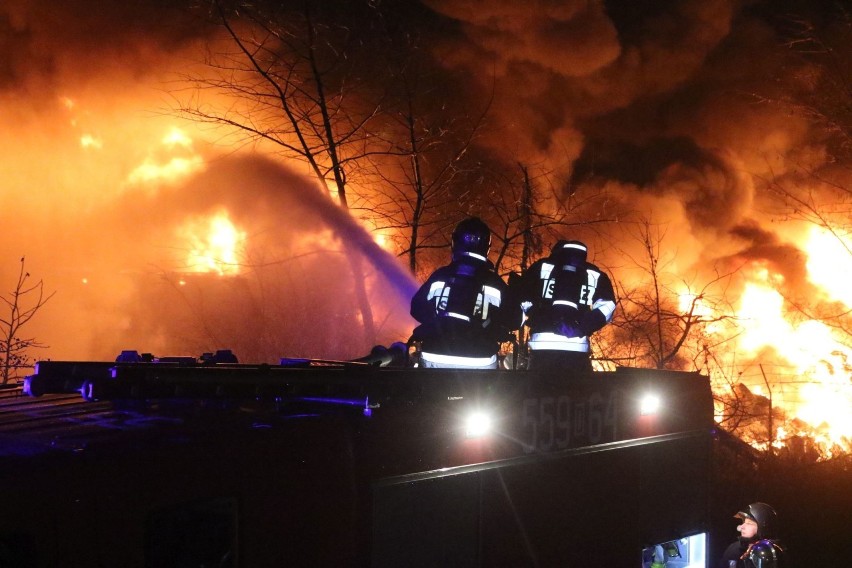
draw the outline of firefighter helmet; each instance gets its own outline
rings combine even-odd
[[[452,235],[452,251],[454,257],[468,256],[482,260],[487,260],[487,256],[490,248],[491,240],[491,232],[489,228],[482,220],[477,217],[471,217],[460,222],[456,227]]]
[[[751,504],[737,512],[734,516],[740,519],[749,519],[755,522],[758,526],[757,537],[760,539],[773,539],[777,537],[777,512],[769,505],[762,502],[757,502]]]
[[[554,246],[551,251],[551,257],[555,259],[558,264],[566,264],[578,266],[586,261],[588,248],[583,242],[575,240],[560,240]]]
[[[750,545],[743,557],[749,561],[746,564],[755,568],[779,568],[779,557],[784,550],[775,542],[766,539],[762,539]]]

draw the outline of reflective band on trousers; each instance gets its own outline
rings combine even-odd
[[[554,306],[559,305],[566,305],[573,308],[577,308],[578,307],[576,303],[566,300],[554,300],[553,303]]]
[[[589,342],[587,337],[581,337],[569,338],[559,334],[546,332],[532,333],[529,343],[530,350],[554,350],[578,352],[589,352]]]
[[[455,356],[422,352],[421,356],[424,361],[440,364],[454,365],[476,367],[484,367],[496,364],[497,358],[496,354],[489,357],[471,357]]]
[[[445,316],[461,319],[465,321],[471,321],[471,317],[467,316],[454,312],[445,312]]]

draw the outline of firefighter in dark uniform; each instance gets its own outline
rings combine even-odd
[[[718,564],[718,568],[784,568],[784,551],[777,538],[777,515],[774,509],[766,503],[757,502],[749,505],[734,515],[742,523],[736,528],[740,534],[739,539],[727,548]]]
[[[530,352],[529,369],[572,369],[591,372],[589,336],[611,321],[616,305],[615,295],[610,278],[595,265],[587,262],[587,246],[579,241],[559,241],[553,248],[549,257],[537,261],[518,279],[513,282],[512,296],[515,303],[520,303],[527,317],[526,322],[530,329],[529,348]]]
[[[412,339],[421,342],[421,362],[424,367],[437,368],[487,369],[497,368],[497,356],[500,342],[508,338],[507,312],[505,304],[509,289],[487,257],[491,242],[491,231],[480,218],[471,217],[458,224],[452,235],[452,262],[434,272],[415,294],[411,302],[411,314],[420,324],[413,332]]]

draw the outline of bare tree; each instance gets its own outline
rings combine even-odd
[[[784,20],[784,43],[789,57],[778,82],[784,87],[777,93],[760,93],[753,95],[762,103],[779,107],[791,115],[804,119],[810,126],[817,142],[825,148],[822,163],[802,163],[782,173],[772,173],[762,180],[764,189],[774,197],[778,215],[783,218],[806,222],[834,238],[840,250],[852,257],[852,187],[849,182],[852,177],[852,91],[852,12],[838,2],[829,15],[822,14],[818,23],[813,16],[791,15]],[[786,297],[788,305],[810,319],[818,320],[838,331],[847,343],[852,343],[852,310],[841,303],[808,304]]]
[[[489,207],[483,214],[492,224],[496,237],[496,256],[495,265],[500,273],[526,269],[534,260],[546,253],[545,248],[560,239],[577,238],[577,234],[594,232],[596,226],[613,222],[615,218],[600,214],[602,201],[606,195],[596,191],[588,191],[582,194],[575,193],[565,196],[560,195],[555,185],[552,172],[544,170],[533,164],[518,162],[514,171],[494,174],[492,181],[493,187],[488,200]]]
[[[271,143],[283,157],[304,162],[325,190],[336,195],[341,205],[347,208],[349,175],[363,157],[376,150],[372,143],[383,144],[369,127],[380,111],[384,92],[373,88],[366,78],[383,66],[371,63],[377,50],[365,44],[374,37],[369,26],[359,32],[360,26],[335,21],[328,13],[317,13],[321,6],[306,1],[296,8],[287,3],[209,0],[210,16],[224,30],[227,43],[205,60],[209,74],[187,78],[193,86],[193,98],[177,101],[177,111],[196,121],[229,127],[229,133],[241,133],[243,143]],[[228,96],[228,103],[214,106],[201,97],[209,91]]]
[[[210,0],[210,14],[223,30],[233,49],[211,54],[206,64],[215,74],[192,78],[197,94],[210,90],[227,95],[231,103],[224,108],[212,108],[196,97],[188,102],[178,101],[178,111],[193,120],[223,126],[242,134],[244,143],[271,143],[284,157],[304,162],[324,190],[337,196],[340,206],[349,209],[349,175],[373,153],[387,153],[387,143],[369,127],[380,112],[384,93],[371,87],[377,82],[365,80],[382,65],[373,63],[378,50],[366,47],[380,35],[372,35],[370,26],[348,25],[329,14],[316,14],[321,7],[305,1],[298,10],[278,2],[228,2],[224,0]],[[356,301],[364,328],[365,342],[374,343],[375,331],[372,312],[364,283],[362,261],[357,254],[350,257],[354,276]]]
[[[637,239],[645,256],[637,258],[627,251],[622,251],[623,257],[629,259],[645,277],[627,286],[623,281],[615,283],[621,308],[611,325],[612,337],[605,358],[618,362],[661,369],[698,370],[706,372],[713,351],[734,338],[732,325],[728,327],[728,333],[708,334],[708,327],[735,323],[735,316],[725,297],[725,293],[733,272],[717,274],[699,283],[682,280],[666,269],[675,256],[663,256],[662,247],[666,235],[664,230],[645,219],[640,223]]]
[[[444,81],[435,80],[416,45],[410,43],[416,40],[408,38],[397,61],[392,62],[391,82],[394,94],[384,115],[386,119],[385,138],[390,142],[387,154],[372,154],[373,170],[361,170],[372,177],[366,185],[379,189],[365,196],[359,207],[377,228],[390,230],[400,255],[407,256],[410,272],[417,274],[419,265],[418,252],[446,248],[448,229],[454,221],[458,200],[454,192],[475,169],[475,164],[469,164],[470,149],[477,134],[483,126],[491,101],[481,110],[471,113],[456,107]]]
[[[803,117],[828,135],[833,155],[851,157],[852,153],[852,72],[852,14],[848,7],[838,1],[831,11],[820,15],[822,21],[818,23],[810,16],[792,15],[785,20],[784,42],[790,56],[789,65],[782,70],[793,78],[792,86],[777,96],[757,95],[760,100],[785,107],[789,112]]]
[[[19,377],[18,373],[20,369],[32,367],[32,360],[29,355],[28,350],[35,348],[42,348],[47,347],[33,338],[25,338],[20,336],[23,329],[56,292],[45,294],[43,280],[30,283],[30,274],[25,269],[25,257],[21,257],[19,275],[14,289],[6,295],[0,296],[6,308],[5,315],[0,316],[0,324],[2,332],[0,339],[0,359],[2,366],[0,373],[0,384],[6,384]]]

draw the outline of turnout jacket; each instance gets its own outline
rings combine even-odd
[[[506,339],[509,331],[506,306],[508,286],[496,273],[491,262],[468,256],[462,256],[449,264],[435,271],[412,297],[410,314],[421,324],[413,331],[413,339],[421,341],[421,350],[426,353],[468,358],[490,358],[498,352],[500,342]]]
[[[525,323],[531,328],[529,345],[532,350],[557,350],[589,353],[589,336],[611,321],[616,305],[616,299],[611,281],[607,275],[593,264],[585,262],[579,268],[557,264],[550,256],[536,262],[518,279],[514,282],[512,292],[513,302],[524,307],[527,318]]]
[[[718,564],[718,568],[784,568],[786,564],[786,558],[784,549],[776,539],[760,539],[756,537],[749,539],[741,538],[728,546]]]

